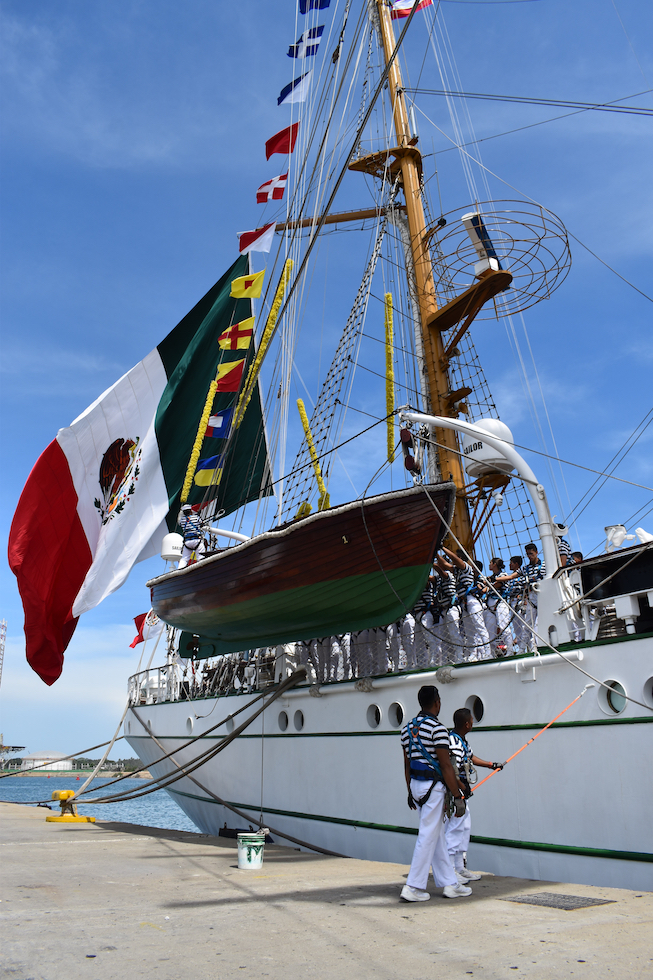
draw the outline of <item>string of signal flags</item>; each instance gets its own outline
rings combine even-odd
[[[324,31],[324,25],[317,25],[302,32],[299,38],[288,47],[287,56],[293,60],[303,62],[317,54]],[[275,229],[275,221],[253,230],[238,233],[239,253],[244,254],[254,251],[267,252],[271,250]],[[308,97],[312,80],[313,69],[308,69],[281,89],[277,102],[277,106],[304,103]],[[266,161],[276,154],[289,155],[293,153],[297,139],[300,120],[283,129],[267,140],[265,145]],[[283,200],[288,177],[288,171],[264,182],[256,192],[257,204]],[[398,19],[409,16],[416,0],[393,0],[391,7],[391,18]],[[299,11],[302,16],[314,10],[325,10],[330,6],[331,0],[299,0]],[[417,0],[417,11],[432,5],[433,0]]]

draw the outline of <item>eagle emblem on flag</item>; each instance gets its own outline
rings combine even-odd
[[[135,440],[119,438],[112,443],[105,452],[101,460],[98,479],[102,497],[94,499],[94,504],[99,513],[103,526],[122,512],[127,503],[135,492],[140,473],[139,464],[142,450],[137,448],[141,438],[137,436]]]

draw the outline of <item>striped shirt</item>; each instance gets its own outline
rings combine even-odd
[[[557,543],[558,551],[561,558],[565,555],[569,559],[571,555],[571,548],[569,543],[566,539],[562,538],[558,538]]]
[[[184,542],[200,541],[203,537],[202,530],[202,521],[198,514],[192,512],[188,515],[181,513],[179,517],[179,523],[183,534]]]
[[[409,751],[410,741],[408,733],[408,729],[410,723],[413,732],[413,738],[417,733],[427,752],[437,761],[436,748],[449,748],[449,736],[446,729],[435,716],[421,711],[415,720],[405,725],[401,733],[401,743],[407,755]],[[428,760],[423,755],[417,743],[414,739],[410,752],[410,759],[428,764]]]
[[[458,599],[464,599],[474,586],[474,573],[470,565],[466,563],[464,568],[455,567],[453,572],[455,580],[455,586]]]
[[[523,565],[521,569],[521,576],[524,584],[530,585],[543,579],[545,575],[545,563],[539,559],[536,563]]]
[[[436,598],[437,604],[441,612],[444,613],[451,607],[456,597],[456,590],[454,576],[450,571],[443,574],[439,574],[436,586]]]
[[[434,587],[432,582],[428,580],[425,588],[422,594],[416,603],[412,611],[415,616],[423,614],[432,608],[434,601]]]
[[[472,751],[465,737],[460,735],[453,730],[449,731],[449,744],[450,750],[454,756],[460,772],[463,763],[472,761]]]

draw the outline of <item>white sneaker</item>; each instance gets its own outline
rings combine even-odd
[[[459,882],[459,884],[454,886],[453,885],[445,886],[443,890],[443,896],[451,899],[461,897],[466,897],[472,894],[472,889]]]
[[[407,884],[403,886],[400,897],[405,901],[414,902],[422,902],[430,900],[431,897],[428,891],[423,890],[412,887]],[[471,888],[467,890],[471,892]]]
[[[461,871],[456,870],[456,876],[458,877],[459,883],[463,884],[467,881],[477,881],[482,879],[482,875],[471,871],[464,867]]]

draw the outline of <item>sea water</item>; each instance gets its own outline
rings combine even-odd
[[[79,815],[93,816],[99,821],[116,821],[160,828],[198,832],[197,828],[166,791],[161,789],[133,800],[99,804],[86,804],[80,801],[77,805]],[[53,790],[79,790],[87,775],[73,776],[59,776],[52,774],[40,776],[8,776],[0,779],[0,801],[9,801],[22,804],[43,802],[50,806],[54,815],[59,812],[59,804],[51,799]],[[122,780],[112,788],[113,779],[97,778],[89,785],[87,794],[90,799],[113,795],[130,790],[142,792],[152,787],[152,780],[134,777]]]

